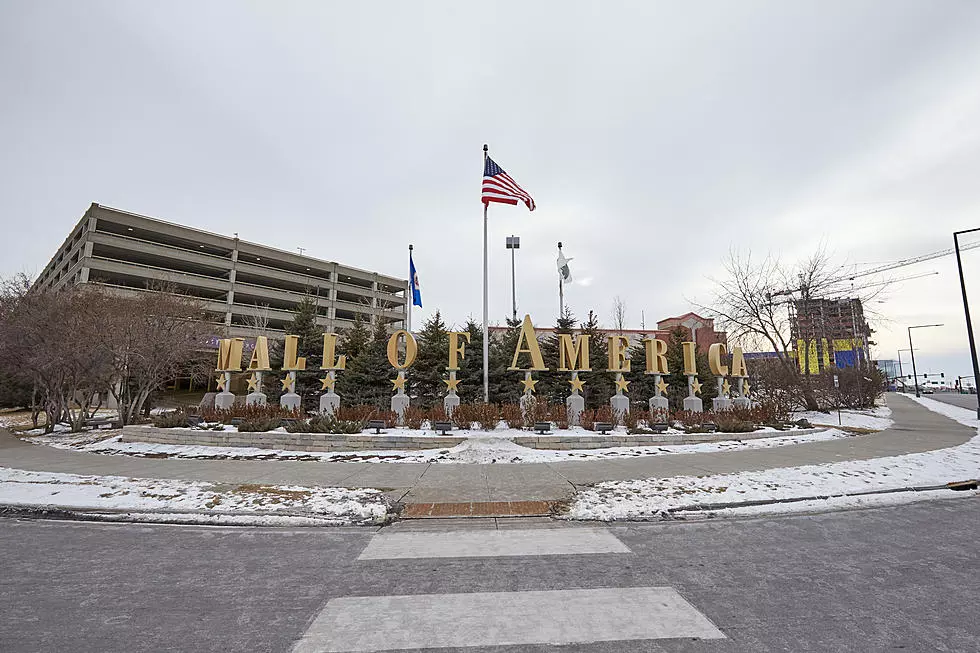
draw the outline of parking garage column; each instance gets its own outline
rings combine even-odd
[[[229,282],[226,305],[225,324],[230,327],[232,323],[232,315],[234,300],[234,289],[237,276],[237,265],[239,253],[239,240],[236,233],[234,241],[234,247],[231,256],[231,269],[229,275]]]

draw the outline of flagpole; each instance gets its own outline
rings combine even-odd
[[[412,307],[414,303],[414,279],[412,275],[412,257],[413,245],[409,244],[408,248],[410,257],[409,276],[409,293],[412,297],[408,297],[408,318],[407,331],[411,334],[412,326]]]
[[[563,287],[564,276],[560,269],[559,271],[559,291],[560,307],[559,318],[564,317]],[[562,244],[559,240],[558,244],[559,254],[560,258],[562,254],[561,250],[562,248]]]
[[[483,376],[484,398],[485,403],[489,403],[489,366],[488,303],[488,222],[487,216],[488,208],[488,202],[484,202],[483,223]],[[486,162],[488,155],[488,145],[484,144],[483,148],[484,158],[484,171],[486,168]]]

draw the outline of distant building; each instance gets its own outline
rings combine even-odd
[[[407,319],[407,280],[204,231],[92,203],[35,282],[38,287],[57,288],[79,284],[98,285],[123,294],[145,292],[161,284],[202,301],[209,312],[235,336],[283,333],[299,302],[309,294],[318,306],[318,323],[328,331],[351,326],[356,315],[369,322],[377,317],[400,329]]]
[[[658,322],[656,329],[622,329],[604,328],[599,330],[603,337],[622,335],[628,338],[631,346],[638,344],[643,338],[654,338],[667,339],[673,329],[679,327],[685,330],[689,339],[692,333],[699,350],[706,352],[709,346],[716,343],[727,344],[727,334],[722,331],[716,331],[714,327],[714,320],[710,318],[705,318],[693,313],[687,313],[678,317],[667,318]],[[554,327],[534,327],[540,339],[546,337],[553,332]],[[490,326],[491,336],[498,337],[507,331],[508,327],[500,326]],[[576,328],[576,333],[581,331]]]
[[[795,356],[799,362],[801,370],[809,368],[809,373],[816,373],[828,367],[851,367],[868,360],[869,338],[873,331],[865,320],[861,299],[811,299],[793,301],[790,312],[790,327]]]

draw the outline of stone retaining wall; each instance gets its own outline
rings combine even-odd
[[[262,433],[243,433],[171,428],[167,429],[148,426],[125,426],[122,432],[122,442],[232,447],[247,447],[301,451],[331,451],[440,449],[453,447],[468,439],[464,437],[435,435],[407,437],[388,434],[335,434],[268,432]],[[743,440],[813,433],[825,429],[813,428],[779,432],[688,434],[660,435],[656,434],[634,435],[617,434],[601,435],[572,434],[564,435],[527,435],[514,438],[516,444],[535,449],[558,450],[607,448],[611,447],[692,444],[730,440]],[[488,433],[478,437],[489,437]]]

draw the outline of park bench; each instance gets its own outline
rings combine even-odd
[[[381,434],[381,429],[386,428],[386,423],[382,420],[369,420],[366,425],[366,429],[374,429],[376,434]]]
[[[705,432],[710,433],[714,433],[718,431],[718,426],[714,423],[706,422],[702,424],[702,428]]]
[[[651,430],[655,433],[666,433],[669,427],[668,423],[656,423],[651,426]]]
[[[120,419],[98,418],[89,418],[84,421],[84,426],[99,429],[115,429],[122,428],[122,423]]]
[[[539,434],[543,435],[551,430],[551,422],[536,422],[534,425],[534,430]]]
[[[435,421],[432,426],[434,430],[438,432],[442,435],[446,435],[449,430],[450,432],[453,428],[452,422],[448,421]]]
[[[596,422],[594,426],[594,430],[599,432],[604,435],[610,431],[614,429],[614,424],[607,422]]]

